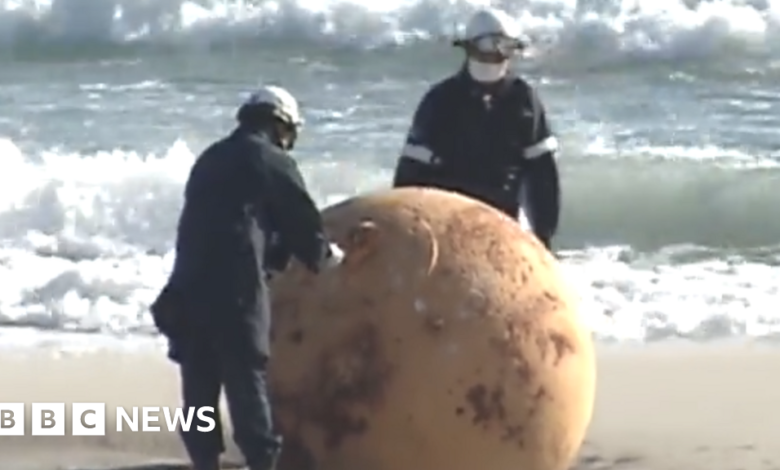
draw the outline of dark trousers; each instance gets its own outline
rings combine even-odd
[[[276,459],[281,450],[281,437],[274,434],[266,383],[265,361],[232,351],[224,347],[208,347],[201,342],[188,351],[181,351],[179,359],[184,407],[200,407],[209,406],[215,408],[217,426],[211,432],[199,432],[196,427],[208,425],[195,417],[189,431],[181,431],[182,439],[195,468],[211,468],[225,450],[219,411],[219,398],[222,387],[224,387],[234,433],[233,437],[251,470],[272,470]]]

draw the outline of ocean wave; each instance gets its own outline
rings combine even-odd
[[[740,167],[727,159],[717,165],[696,160],[663,160],[627,155],[614,159],[596,155],[562,159],[564,207],[561,232],[557,242],[560,247],[573,249],[625,245],[641,251],[653,251],[667,246],[685,244],[722,249],[746,249],[776,245],[780,239],[780,220],[773,216],[780,203],[780,194],[774,190],[780,177],[780,168],[770,164]],[[12,141],[0,139],[0,153],[5,165],[0,185],[0,243],[22,243],[25,248],[41,251],[29,238],[30,234],[67,237],[59,241],[78,257],[89,258],[91,253],[106,252],[111,245],[114,255],[128,249],[161,254],[170,251],[184,181],[195,156],[184,141],[178,141],[163,155],[144,155],[118,150],[87,155],[54,150],[32,158],[23,154]],[[350,160],[318,160],[303,158],[301,162],[315,197],[324,206],[355,193],[357,180],[362,191],[389,187],[392,171],[382,162],[369,160],[361,166]]]
[[[736,249],[776,245],[780,240],[780,222],[773,215],[780,201],[780,196],[773,189],[780,179],[780,169],[767,165],[738,169],[734,166],[713,165],[695,161],[634,159],[625,157],[619,160],[591,158],[576,165],[564,165],[565,175],[563,183],[564,199],[563,223],[559,242],[570,247],[615,245],[625,243],[638,250],[656,250],[666,246],[683,244]]]
[[[226,48],[247,49],[293,45],[320,47],[376,48],[383,46],[401,46],[451,37],[470,13],[484,3],[477,0],[396,0],[389,2],[362,0],[67,0],[0,0],[0,55],[17,58],[150,53],[185,51],[221,51]],[[493,3],[504,8],[518,18],[535,47],[532,53],[541,58],[579,60],[586,58],[672,59],[732,57],[736,55],[765,56],[779,50],[780,2],[773,0],[723,0],[719,1],[671,0],[591,0],[574,2],[566,0],[506,0]]]
[[[780,173],[772,168],[718,170],[717,166],[691,161],[603,161],[583,159],[564,163],[566,208],[560,245],[574,245],[578,248],[562,252],[562,265],[583,299],[583,311],[599,339],[611,341],[650,341],[673,337],[707,339],[741,336],[763,337],[778,333],[777,308],[780,223],[773,220],[780,198],[772,189]],[[0,153],[5,167],[0,179],[0,283],[0,331],[4,344],[21,339],[19,327],[56,332],[92,332],[123,338],[155,334],[147,308],[170,271],[173,257],[172,247],[183,184],[195,155],[182,140],[160,155],[145,155],[119,150],[94,154],[67,153],[53,149],[31,159],[11,141],[0,139]],[[373,179],[373,187],[387,186],[391,174],[371,164],[302,160],[302,167],[320,204],[331,204],[354,191],[352,181]],[[687,245],[642,252],[641,243],[670,244],[681,239]],[[771,246],[750,250],[747,245],[771,242]],[[697,242],[714,242],[712,247],[692,246]]]

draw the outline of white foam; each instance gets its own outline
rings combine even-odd
[[[775,266],[764,264],[751,263],[743,259],[710,259],[684,264],[674,264],[651,258],[628,261],[627,248],[613,247],[606,249],[593,249],[570,255],[564,263],[566,271],[574,282],[583,299],[583,310],[597,337],[609,340],[640,342],[679,337],[703,340],[717,338],[742,337],[775,337],[780,331],[780,318],[776,306],[776,299],[780,291],[780,274]]]
[[[372,0],[287,0],[254,2],[238,0],[0,0],[0,47],[14,48],[31,39],[37,44],[50,42],[60,45],[75,41],[100,42],[121,42],[140,41],[194,47],[217,42],[230,44],[253,38],[278,39],[370,47],[386,44],[400,44],[415,40],[435,39],[451,35],[457,25],[479,6],[490,3],[503,7],[520,20],[525,32],[549,55],[565,55],[572,60],[594,54],[609,60],[625,55],[656,56],[666,58],[735,54],[735,49],[764,51],[777,49],[780,20],[780,2],[776,0],[749,1],[617,0],[606,1],[542,0],[507,0],[496,2],[477,0],[398,0],[379,2]]]
[[[174,143],[166,154],[155,157],[117,151],[92,155],[45,153],[38,159],[23,155],[11,141],[0,139],[0,157],[5,165],[0,177],[0,287],[0,341],[4,346],[23,344],[47,347],[61,341],[64,347],[81,346],[91,348],[107,343],[106,336],[91,335],[89,342],[81,332],[103,333],[123,340],[123,347],[134,347],[127,338],[140,338],[144,344],[158,344],[147,307],[165,281],[171,267],[174,230],[181,203],[182,186],[195,156],[183,141]],[[620,340],[643,340],[669,336],[703,337],[768,336],[780,332],[780,314],[776,309],[780,272],[768,265],[737,258],[714,261],[705,256],[689,262],[672,262],[657,253],[658,259],[640,259],[621,248],[615,247],[565,253],[564,268],[582,295],[586,317],[600,338]],[[354,165],[328,162],[316,166],[302,165],[320,203],[330,204],[350,193],[339,186],[323,192],[316,182],[344,173],[360,171],[361,177],[377,173],[373,168],[355,169]],[[29,326],[22,330],[8,326]]]

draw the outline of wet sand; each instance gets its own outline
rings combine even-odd
[[[604,348],[599,355],[599,384],[595,416],[576,469],[697,470],[780,470],[780,363],[780,349],[758,346],[671,346],[644,348]],[[177,406],[179,385],[176,370],[162,355],[123,355],[106,353],[54,358],[43,353],[4,353],[0,363],[0,402],[31,402],[54,401],[107,402],[108,406]],[[157,433],[116,433],[111,423],[106,437],[0,437],[0,470],[21,470],[86,469],[93,470],[156,470],[182,467],[184,454],[176,434],[165,431]],[[227,456],[229,461],[240,462],[233,447]]]

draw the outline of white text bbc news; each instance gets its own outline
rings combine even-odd
[[[23,403],[0,403],[0,436],[67,436],[66,429],[70,429],[70,436],[105,436],[107,426],[106,403],[73,403],[70,407],[70,413],[66,413],[66,403],[33,403],[28,406]],[[180,428],[188,432],[194,425],[198,432],[208,432],[216,429],[216,416],[214,407],[189,408],[155,407],[116,407],[114,411],[115,432],[160,432],[164,428],[173,433]],[[26,429],[26,422],[30,423],[31,429]],[[196,419],[201,420],[202,424],[197,424]],[[68,427],[66,420],[71,421]]]

